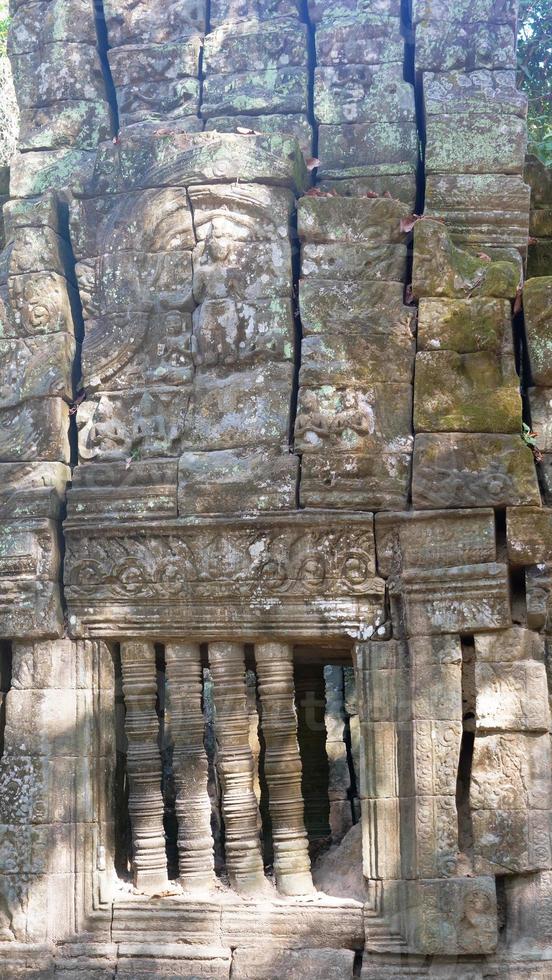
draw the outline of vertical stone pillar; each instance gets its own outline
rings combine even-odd
[[[167,643],[165,649],[167,680],[167,711],[168,733],[173,745],[173,766],[176,791],[176,814],[178,822],[178,845],[180,880],[185,889],[208,889],[215,884],[213,849],[210,819],[211,806],[207,788],[208,763],[204,745],[204,720],[202,706],[203,677],[199,644],[190,643]]]
[[[309,893],[313,888],[308,851],[308,841],[304,821],[304,804],[301,789],[301,762],[297,737],[297,720],[294,702],[293,648],[287,644],[269,642],[256,645],[255,654],[262,712],[261,721],[266,747],[265,758],[265,773],[269,794],[269,808],[272,824],[275,872],[278,889],[287,896]]]
[[[158,720],[155,708],[156,700],[156,675],[155,652],[153,644],[143,641],[128,641],[121,644],[121,658],[126,714],[125,727],[128,740],[127,769],[129,784],[129,808],[132,830],[134,857],[133,861],[135,886],[140,890],[150,894],[166,888],[168,884],[163,817],[164,806],[161,791],[161,761],[158,740]]]
[[[238,643],[216,642],[209,645],[209,659],[214,687],[219,772],[223,794],[222,809],[225,828],[225,845],[227,869],[231,886],[241,893],[253,893],[264,886],[265,882],[258,827],[258,806],[254,791],[254,763],[249,741],[249,723],[245,677],[244,647]]]

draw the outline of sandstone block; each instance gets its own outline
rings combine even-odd
[[[488,510],[443,511],[430,514],[424,511],[383,515],[376,515],[376,532],[378,556],[378,567],[381,574],[386,577],[399,570],[397,555],[401,556],[401,566],[405,568],[431,568],[437,566],[469,564],[493,562],[496,557],[495,532],[493,514]]]
[[[307,157],[311,156],[312,140],[312,130],[306,113],[299,114],[271,113],[257,115],[253,118],[244,114],[211,117],[205,121],[205,131],[211,131],[235,133],[240,128],[257,132],[271,134],[283,134],[293,137],[297,140],[303,154]]]
[[[414,211],[416,195],[416,182],[414,172],[406,167],[402,173],[400,165],[395,169],[399,172],[380,175],[344,177],[340,179],[321,179],[318,186],[325,192],[332,191],[343,197],[353,197],[358,199],[373,193],[383,196],[387,193],[408,205],[410,212]]]
[[[454,796],[427,796],[419,795],[414,798],[401,799],[401,846],[403,874],[409,878],[446,878],[455,874],[458,849],[458,818]]]
[[[67,403],[58,397],[50,397],[46,399],[31,399],[0,409],[0,462],[23,462],[46,461],[65,463],[69,462],[68,425],[69,419]]]
[[[0,409],[15,408],[21,402],[30,398],[45,398],[49,396],[60,396],[70,401],[72,397],[72,369],[76,348],[74,337],[68,333],[57,333],[51,337],[0,340]]]
[[[393,510],[406,507],[408,494],[411,456],[409,451],[397,452],[380,451],[366,454],[318,451],[316,455],[307,453],[303,456],[301,468],[300,495],[301,505],[306,507],[366,510]]]
[[[421,881],[405,882],[405,890],[407,933],[411,948],[427,954],[454,955],[464,953],[488,953],[493,951],[497,942],[497,922],[495,884],[492,877],[440,879],[430,879]]]
[[[391,582],[391,593],[404,596],[404,609],[406,635],[478,632],[484,630],[508,628],[511,624],[510,600],[506,566],[498,563],[490,563],[404,572],[399,583]]]
[[[52,150],[37,150],[32,153],[18,153],[12,159],[10,169],[10,190],[12,195],[20,197],[39,195],[53,188],[64,188],[77,179],[81,181],[92,175],[96,157],[92,151],[78,148],[68,147]]]
[[[528,809],[549,810],[552,802],[552,787],[550,781],[550,739],[548,735],[531,736],[516,732],[484,735],[475,739],[470,794],[470,806],[474,811],[487,809],[524,811]]]
[[[426,150],[426,162],[427,172],[522,174],[526,149],[526,126],[524,120],[510,116],[498,117],[490,111],[468,112],[462,114],[448,113],[428,116],[426,128],[427,137]]]
[[[547,695],[546,674],[544,664],[530,661],[519,661],[511,664],[497,663],[476,663],[475,668],[476,702],[476,730],[478,734],[496,730],[547,732],[550,727],[550,714]]]
[[[427,174],[425,214],[444,220],[454,243],[461,245],[493,248],[497,246],[512,245],[524,252],[527,244],[530,189],[520,176],[501,174]]]
[[[95,45],[97,40],[92,10],[86,0],[40,0],[30,3],[23,2],[14,4],[15,11],[10,24],[9,45],[10,56],[29,52],[41,46],[57,42],[66,43],[76,42]]]
[[[193,251],[193,295],[198,304],[206,299],[221,299],[229,296],[244,301],[254,301],[275,296],[290,296],[292,283],[291,260],[291,250],[288,242],[273,242],[269,248],[263,243],[236,242],[231,239],[222,239],[215,242],[200,242]]]
[[[295,446],[298,451],[306,453],[325,451],[352,453],[372,451],[377,448],[385,451],[386,447],[394,452],[409,451],[411,447],[410,422],[410,407],[411,389],[409,385],[374,384],[360,388],[340,388],[327,385],[316,388],[301,388],[295,426]]]
[[[117,963],[117,970],[124,980],[152,980],[164,980],[164,978],[178,977],[182,980],[229,980],[232,955],[231,950],[224,947],[196,945],[179,947],[176,943],[163,944],[161,956],[158,944],[153,942],[144,944],[136,943],[121,943]]]
[[[540,506],[540,495],[532,452],[517,435],[465,433],[420,433],[416,436],[414,448],[412,493],[413,505],[418,508],[495,506],[530,504]]]
[[[495,356],[487,352],[461,354],[451,351],[427,351],[416,354],[414,397],[414,424],[416,431],[495,432],[519,432],[521,425],[521,400],[519,392],[519,382],[512,357],[507,356],[498,361]]]
[[[529,389],[529,398],[531,409],[531,417],[532,427],[537,434],[536,440],[539,448],[542,452],[548,452],[552,451],[552,387],[535,387]]]
[[[479,22],[490,21],[495,24],[506,23],[514,24],[515,18],[515,8],[512,3],[501,0],[460,0],[456,4],[452,16],[448,0],[414,0],[412,15],[414,24],[431,19],[444,21],[449,20],[455,20],[467,26]]]
[[[477,810],[472,815],[474,839],[474,869],[476,873],[519,874],[549,868],[552,861],[552,824],[550,811],[499,810]]]
[[[308,6],[309,16],[314,23],[335,21],[339,22],[345,19],[353,19],[362,18],[366,13],[366,6],[363,0],[339,0],[329,9],[323,0],[308,0]],[[369,7],[371,15],[375,17],[400,17],[400,0],[373,0]]]
[[[525,324],[531,368],[532,379],[536,385],[547,386],[552,386],[552,314],[551,310],[552,296],[552,276],[530,279],[524,284],[523,297],[523,303],[525,318]]]
[[[184,312],[191,311],[195,305],[192,292],[192,252],[175,250],[170,252],[124,251],[101,255],[97,258],[80,262],[76,266],[77,275],[85,319],[106,314],[148,312],[162,299],[174,309]]]
[[[69,518],[94,522],[101,517],[108,519],[133,518],[137,519],[177,517],[177,461],[173,459],[153,462],[137,460],[105,463],[95,462],[91,465],[81,464],[73,471],[72,486],[68,493],[67,504]]]
[[[192,209],[195,234],[200,243],[210,238],[231,239],[236,242],[250,243],[256,241],[286,240],[289,235],[289,222],[295,203],[292,193],[286,189],[252,183],[240,182],[191,187],[188,193]]]
[[[27,462],[29,463],[0,463],[0,518],[14,520],[25,518],[58,518],[64,499],[66,485],[70,478],[70,468],[62,463]]]
[[[162,43],[200,34],[205,30],[205,7],[202,2],[184,6],[177,0],[137,0],[106,0],[104,9],[109,40],[112,47],[134,43]]]
[[[340,242],[364,244],[373,246],[404,243],[404,234],[400,228],[400,221],[409,215],[407,206],[400,201],[384,197],[358,199],[335,197],[304,197],[298,201],[298,234],[302,241],[319,244]]]
[[[291,365],[278,364],[239,374],[239,388],[234,375],[217,380],[199,377],[191,394],[189,409],[183,425],[181,443],[182,449],[201,451],[233,449],[240,447],[254,447],[270,444],[281,447],[288,445],[289,405],[291,394],[293,369]]]
[[[326,244],[305,244],[302,249],[302,258],[301,271],[305,279],[313,277],[325,279],[334,278],[339,280],[374,281],[382,280],[402,282],[406,273],[406,245],[378,245],[374,246],[354,243],[336,243]]]
[[[414,231],[414,257],[412,289],[418,298],[429,297],[470,298],[474,296],[482,296],[511,299],[515,294],[519,281],[518,269],[513,263],[506,261],[488,261],[453,245],[444,223],[430,219],[415,222]]]
[[[402,737],[399,743],[399,766],[401,795],[408,797],[423,796],[446,796],[453,797],[456,791],[456,783],[462,733],[462,724],[460,719],[456,721],[438,721],[430,720],[413,720],[409,729],[402,732]]]
[[[316,53],[318,66],[350,65],[379,65],[391,63],[402,63],[404,56],[404,43],[400,33],[400,26],[397,18],[380,15],[367,14],[363,16],[350,17],[326,23],[323,19],[316,30]]]
[[[431,12],[431,19],[419,20],[416,25],[416,69],[422,71],[448,71],[454,69],[505,69],[515,69],[515,23],[485,23],[483,18],[480,23],[463,25],[451,17],[451,11],[448,7],[446,15],[443,20]]]
[[[417,154],[416,130],[413,121],[395,122],[382,121],[378,123],[352,123],[337,125],[319,125],[319,157],[321,162],[318,173],[321,179],[340,177],[355,177],[376,175],[393,174],[410,170],[414,173],[416,168]]]
[[[235,74],[239,72],[253,72],[293,66],[307,66],[307,49],[306,28],[294,18],[279,17],[272,20],[263,21],[253,20],[232,21],[216,28],[205,36],[203,69],[208,76],[216,74]]]
[[[298,11],[296,0],[213,0],[210,20],[213,27],[228,22],[235,23],[242,20],[256,19],[266,22],[276,17],[297,17]]]
[[[461,114],[493,110],[499,115],[517,115],[524,119],[527,111],[527,96],[516,88],[515,72],[511,70],[495,70],[481,69],[474,71],[428,72],[424,73],[424,103],[427,116],[446,114]]]
[[[422,351],[452,350],[461,354],[479,351],[489,351],[498,356],[512,352],[511,305],[505,300],[478,297],[459,300],[423,298],[419,302],[417,341],[417,350]]]
[[[97,389],[105,390],[116,384],[119,390],[131,388],[145,384],[149,387],[161,385],[185,385],[191,381],[194,373],[192,358],[192,321],[190,313],[181,313],[175,310],[167,313],[149,316],[145,313],[116,313],[88,320],[82,348],[83,381],[89,395]]]
[[[285,974],[292,980],[306,980],[314,976],[324,977],[324,980],[352,980],[354,955],[353,950],[312,949],[271,951],[253,950],[238,947],[234,954],[232,964],[232,972],[236,980],[279,980]]]
[[[179,455],[182,447],[181,441],[190,398],[190,389],[164,387],[160,386],[149,391],[143,389],[105,393],[86,400],[79,411],[79,454],[82,462],[93,460],[100,462],[126,462],[126,460]]]
[[[194,364],[198,371],[217,369],[223,372],[233,369],[248,368],[259,362],[292,361],[295,344],[293,313],[291,299],[277,296],[271,299],[247,302],[228,298],[206,300],[193,313],[193,330],[190,347]]]
[[[414,91],[411,84],[403,80],[402,63],[391,63],[384,65],[367,65],[362,63],[331,66],[317,66],[314,76],[314,110],[317,121],[324,124],[363,123],[373,119],[412,123],[414,116]]]
[[[533,507],[517,507],[507,509],[507,524],[508,558],[515,565],[534,565],[547,562],[550,556],[550,549],[552,545],[552,511],[548,509],[540,509]]]
[[[52,43],[23,54],[13,55],[11,61],[18,101],[21,107],[43,106],[67,100],[87,100],[94,101],[103,95],[103,80],[98,53],[95,45],[69,42],[65,41]]]
[[[108,139],[111,133],[111,128],[107,104],[98,98],[97,101],[69,100],[42,107],[24,108],[20,115],[19,149],[24,150],[70,148],[88,150],[94,150],[101,141]]]
[[[250,114],[271,112],[282,113],[306,113],[308,102],[308,78],[306,68],[296,67],[277,69],[269,69],[262,71],[252,71],[229,74],[208,75],[204,83],[201,110],[202,114],[205,118],[222,114],[243,113]]]
[[[248,451],[231,449],[222,451],[186,453],[179,459],[178,510],[180,515],[269,511],[292,509],[295,505],[296,484],[298,477],[298,460],[289,454],[281,455],[262,449]]]

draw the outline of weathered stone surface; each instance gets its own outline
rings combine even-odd
[[[416,25],[416,69],[423,71],[448,71],[454,69],[515,69],[515,42],[514,23],[485,23],[482,17],[481,22],[463,26],[451,17],[451,10],[447,8],[446,19],[442,19],[431,10],[431,19],[423,20],[419,19]]]
[[[548,732],[550,725],[550,713],[548,703],[545,668],[543,663],[534,663],[530,661],[523,661],[512,664],[497,663],[476,663],[475,668],[476,700],[476,731],[478,735],[497,730]]]
[[[70,478],[70,468],[62,463],[51,463],[29,462],[27,463],[0,463],[0,517],[8,519],[34,517],[58,518],[60,514],[66,485]]]
[[[419,508],[495,506],[500,507],[528,504],[540,505],[540,493],[532,453],[518,435],[451,433],[419,433],[415,438],[413,464],[412,491],[413,506]]]
[[[380,176],[374,175],[367,177],[355,177],[339,179],[322,179],[318,185],[322,191],[335,193],[342,197],[350,197],[357,198],[370,197],[374,194],[381,196],[388,194],[393,198],[407,204],[411,213],[414,209],[416,194],[416,182],[414,172],[406,172]]]
[[[40,195],[54,187],[61,188],[67,186],[77,179],[84,180],[86,175],[91,176],[95,163],[95,156],[93,151],[70,147],[58,149],[48,150],[38,150],[32,153],[18,153],[12,159],[10,169],[10,191],[13,196],[22,197]]]
[[[349,65],[380,65],[394,62],[402,64],[404,56],[404,46],[396,17],[368,13],[360,16],[341,18],[325,23],[323,19],[316,29],[316,53],[318,66]]]
[[[47,105],[67,100],[94,100],[101,97],[103,82],[99,56],[95,46],[64,41],[54,42],[24,54],[12,55],[11,62],[20,108]]]
[[[417,154],[416,132],[414,122],[408,121],[397,123],[383,121],[379,123],[351,123],[332,126],[325,124],[319,126],[319,176],[323,179],[339,177],[354,177],[389,174],[410,170],[414,173],[416,168]]]
[[[242,72],[231,74],[208,75],[204,82],[201,112],[206,118],[221,114],[243,113],[252,114],[252,124],[254,124],[254,114],[270,112],[283,113],[306,113],[308,102],[308,78],[306,68],[298,67]]]
[[[260,133],[271,133],[284,134],[296,138],[305,157],[310,157],[312,146],[312,129],[306,114],[295,113],[289,114],[279,113],[261,114],[252,117],[248,115],[236,114],[225,116],[215,116],[208,118],[205,122],[205,131],[213,130],[222,133],[226,132],[235,133],[240,129],[251,130]]]
[[[411,84],[403,80],[402,63],[391,63],[383,66],[360,64],[316,67],[314,78],[314,109],[316,121],[323,124],[360,123],[371,121],[377,113],[378,119],[396,122],[412,123],[414,111],[414,92]]]
[[[179,515],[251,512],[293,509],[295,505],[296,489],[298,478],[298,459],[290,455],[280,455],[261,449],[248,451],[228,449],[219,451],[186,453],[179,459],[178,500]]]
[[[189,946],[180,946],[176,943],[163,945],[163,955],[159,956],[159,944],[153,943],[122,943],[119,947],[117,961],[117,971],[124,980],[133,980],[137,978],[162,980],[176,976],[185,980],[229,980],[232,955],[230,949],[221,947],[197,945]]]
[[[379,573],[386,577],[398,570],[399,562],[406,568],[431,568],[437,566],[464,565],[494,562],[496,558],[494,519],[491,510],[460,510],[456,511],[443,511],[430,514],[413,512],[376,516],[376,531]]]
[[[295,341],[292,302],[290,298],[274,296],[273,298],[249,301],[242,301],[231,298],[205,300],[193,315],[193,331],[188,348],[194,365],[198,372],[214,370],[225,372],[232,369],[247,368],[256,364],[271,361],[291,361],[295,347]]]
[[[490,877],[477,877],[446,880],[437,879],[405,883],[405,900],[408,911],[407,928],[408,937],[413,949],[427,954],[456,955],[466,952],[490,953],[495,949],[497,941],[496,900],[494,879]]]
[[[552,390],[550,387],[544,388],[534,387],[529,389],[529,397],[531,408],[531,417],[532,425],[537,434],[537,443],[541,451],[546,452],[552,451]]]
[[[67,100],[42,107],[24,108],[20,114],[19,150],[39,150],[45,147],[55,150],[67,147],[93,151],[100,142],[110,137],[111,128],[107,104],[98,99],[97,101]]]
[[[152,45],[126,45],[122,48],[114,48],[109,53],[109,62],[114,83],[116,87],[118,104],[122,122],[128,124],[145,119],[161,119],[198,114],[200,93],[198,76],[199,56],[202,42],[198,36],[187,41]]]
[[[489,110],[484,112],[448,113],[428,116],[427,124],[426,165],[428,173],[440,172],[461,173],[493,173],[522,174],[526,149],[526,127],[523,119],[505,115],[498,123],[497,116]]]
[[[306,507],[366,510],[392,510],[405,507],[407,502],[411,464],[411,452],[406,450],[397,452],[341,453],[328,452],[304,453],[301,464],[300,503]]]
[[[552,509],[539,509],[532,507],[507,508],[507,526],[508,556],[510,561],[516,565],[534,565],[549,561],[552,539]]]
[[[493,247],[511,244],[524,252],[529,234],[528,217],[530,188],[520,177],[506,174],[448,174],[436,173],[427,175],[426,186],[425,212],[428,216],[443,219],[454,242],[459,245]]]
[[[359,243],[340,243],[319,244],[308,244],[302,247],[302,274],[305,279],[313,277],[328,279],[367,281],[382,280],[402,282],[406,271],[406,245],[366,245]]]
[[[468,633],[484,630],[508,628],[511,624],[510,599],[506,566],[499,563],[489,563],[411,571],[404,572],[399,582],[391,581],[391,594],[402,598],[404,617],[404,628],[408,636],[424,634]]]
[[[368,245],[399,244],[404,243],[404,234],[400,227],[401,219],[409,216],[408,208],[402,202],[385,197],[378,197],[361,199],[334,197],[303,197],[298,203],[298,233],[301,240],[317,244],[338,242],[359,243]]]
[[[202,2],[183,7],[177,0],[153,0],[115,0],[106,0],[105,9],[106,25],[111,46],[115,47],[132,43],[162,43],[202,33],[205,27],[205,8]]]
[[[203,63],[207,76],[214,74],[235,74],[241,72],[253,72],[276,68],[287,68],[291,66],[307,66],[307,49],[306,28],[295,19],[282,17],[262,22],[255,20],[246,20],[227,23],[210,32],[205,38]]]
[[[352,980],[354,955],[352,950],[313,949],[304,949],[300,951],[286,950],[275,952],[252,951],[238,948],[234,953],[232,964],[232,972],[237,980],[279,980],[283,971],[298,980],[307,980],[315,974],[328,980]]]
[[[525,318],[525,327],[533,382],[537,385],[552,386],[552,276],[530,279],[524,284],[523,299],[523,305]]]
[[[168,518],[177,516],[177,460],[168,460],[151,462],[131,459],[124,462],[93,462],[93,465],[82,464],[75,468],[67,502],[69,516],[94,523],[100,515],[108,519],[134,518],[141,520],[149,518]]]
[[[0,462],[30,462],[38,460],[67,463],[69,459],[68,424],[69,418],[68,404],[58,397],[52,397],[43,400],[31,398],[17,404],[5,407],[0,412]]]
[[[424,73],[424,105],[427,116],[438,115],[444,113],[456,113],[463,114],[469,112],[494,111],[499,114],[525,116],[527,111],[527,97],[516,88],[515,72],[511,70],[505,71],[491,71],[484,69],[475,71],[429,72]]]
[[[491,261],[454,246],[443,223],[435,220],[416,221],[414,228],[414,241],[413,292],[419,299],[428,296],[458,298],[470,298],[474,296],[482,296],[511,299],[515,294],[519,281],[519,274],[515,264],[505,261]]]
[[[512,352],[511,306],[506,300],[477,298],[460,300],[425,298],[420,299],[418,314],[417,349],[432,351],[451,350],[461,354],[483,351],[492,352],[496,357]]]
[[[58,0],[36,0],[36,2],[14,4],[14,13],[10,26],[8,45],[10,54],[19,54],[35,50],[38,46],[57,42],[78,42],[94,45],[97,41],[94,24],[93,13],[86,0],[69,0],[65,2]]]
[[[330,22],[339,21],[346,18],[355,19],[366,15],[366,6],[362,0],[340,0],[329,10],[323,0],[308,0],[308,6],[309,16],[315,24],[326,21]],[[400,0],[374,0],[369,6],[369,13],[375,17],[400,17]]]
[[[348,387],[339,388],[328,385],[315,388],[301,388],[295,425],[295,448],[304,453],[316,452],[320,449],[347,453],[385,450],[386,445],[395,452],[407,451],[411,448],[410,419],[411,386],[402,384],[375,384],[358,388]]]
[[[519,381],[512,356],[505,356],[499,360],[489,352],[458,354],[454,351],[422,351],[416,357],[414,396],[414,426],[416,431],[486,432],[519,433],[521,426],[521,398],[519,392]]]

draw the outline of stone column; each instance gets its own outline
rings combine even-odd
[[[214,688],[219,772],[223,795],[222,808],[225,827],[225,846],[227,869],[231,886],[241,893],[250,894],[265,886],[265,882],[258,827],[258,806],[254,791],[254,763],[249,741],[249,723],[245,677],[244,647],[238,643],[216,642],[209,645],[209,658]]]
[[[301,762],[297,737],[297,720],[294,702],[293,647],[287,644],[269,642],[255,645],[255,654],[262,712],[261,721],[266,747],[265,758],[265,773],[269,794],[269,808],[272,825],[276,881],[279,891],[287,895],[301,895],[313,890],[307,839],[304,821],[304,804],[301,789]]]
[[[121,659],[126,712],[125,727],[128,740],[127,769],[129,784],[129,810],[132,828],[134,881],[137,888],[146,893],[154,893],[162,890],[168,886],[168,882],[163,821],[164,806],[161,791],[161,760],[158,742],[159,728],[155,707],[157,691],[155,653],[154,644],[143,641],[128,641],[121,644]]]
[[[173,767],[176,791],[176,812],[178,823],[178,845],[180,880],[185,889],[207,889],[215,885],[213,849],[210,818],[211,806],[207,788],[208,763],[204,745],[204,720],[202,706],[203,681],[200,648],[197,643],[166,643],[165,651],[167,678],[167,719],[170,739],[173,744]]]

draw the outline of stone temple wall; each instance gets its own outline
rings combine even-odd
[[[5,980],[229,980],[435,978],[533,980],[552,976],[552,774],[550,705],[552,612],[552,275],[546,275],[550,180],[526,160],[526,100],[515,88],[516,0],[137,0],[13,0],[9,50],[20,113],[19,147],[2,193],[4,242],[0,260],[0,979]],[[530,226],[540,249],[524,284]]]

